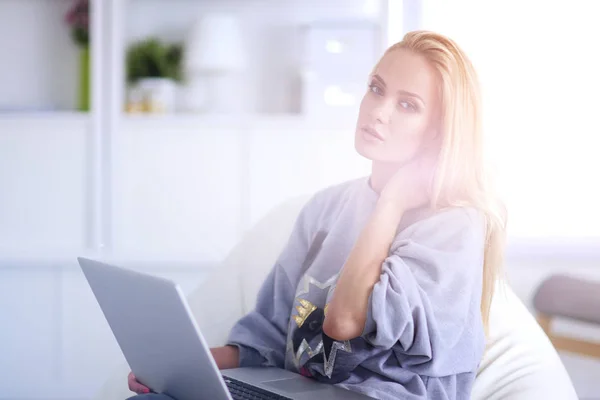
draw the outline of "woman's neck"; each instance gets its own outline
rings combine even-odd
[[[369,183],[371,187],[376,193],[380,194],[383,189],[391,177],[397,172],[400,167],[400,165],[393,163],[385,163],[372,161],[372,165],[371,176],[370,175]]]

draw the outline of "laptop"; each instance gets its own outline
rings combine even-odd
[[[272,400],[287,399],[366,399],[370,397],[332,385],[321,383],[286,370],[277,368],[237,368],[220,371],[196,322],[181,288],[171,280],[85,258],[79,257],[78,262],[123,353],[130,368],[140,382],[156,393],[164,393],[177,400],[211,400],[266,399]]]

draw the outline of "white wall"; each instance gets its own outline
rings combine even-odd
[[[17,116],[4,116],[0,115],[0,254],[12,254],[51,253],[85,248],[88,238],[85,228],[89,211],[86,207],[88,200],[89,141],[90,137],[88,120],[84,117],[64,118],[57,116],[39,114],[26,120]]]
[[[269,209],[293,196],[312,193],[321,188],[345,180],[367,175],[370,164],[353,150],[353,123],[340,128],[308,124],[300,118],[262,119],[258,118],[225,123],[212,123],[193,118],[178,120],[169,118],[146,121],[134,118],[125,120],[115,141],[113,203],[113,241],[115,254],[137,257],[158,257],[162,259],[196,259],[212,263],[219,261],[247,228],[262,218]]]
[[[68,29],[64,22],[64,17],[71,3],[69,0],[2,0],[0,7],[0,48],[3,55],[0,64],[0,112],[11,110],[20,111],[45,110],[66,110],[73,109],[76,103],[77,86],[77,49],[72,45]]]

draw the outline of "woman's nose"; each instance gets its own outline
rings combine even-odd
[[[390,99],[383,99],[377,103],[372,112],[372,116],[379,122],[385,124],[389,123],[394,109],[394,102]]]

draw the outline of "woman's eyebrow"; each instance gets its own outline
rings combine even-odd
[[[423,104],[426,104],[426,102],[418,95],[414,93],[403,90],[398,90],[397,93],[411,97],[419,99]]]
[[[415,93],[404,90],[398,90],[397,93],[407,96],[419,99],[423,104],[426,104],[422,97]],[[374,74],[373,77],[376,80],[385,88],[386,87],[386,83],[385,82],[378,74]]]
[[[373,77],[375,79],[379,81],[384,88],[386,87],[386,83],[383,80],[378,74],[374,74]]]

